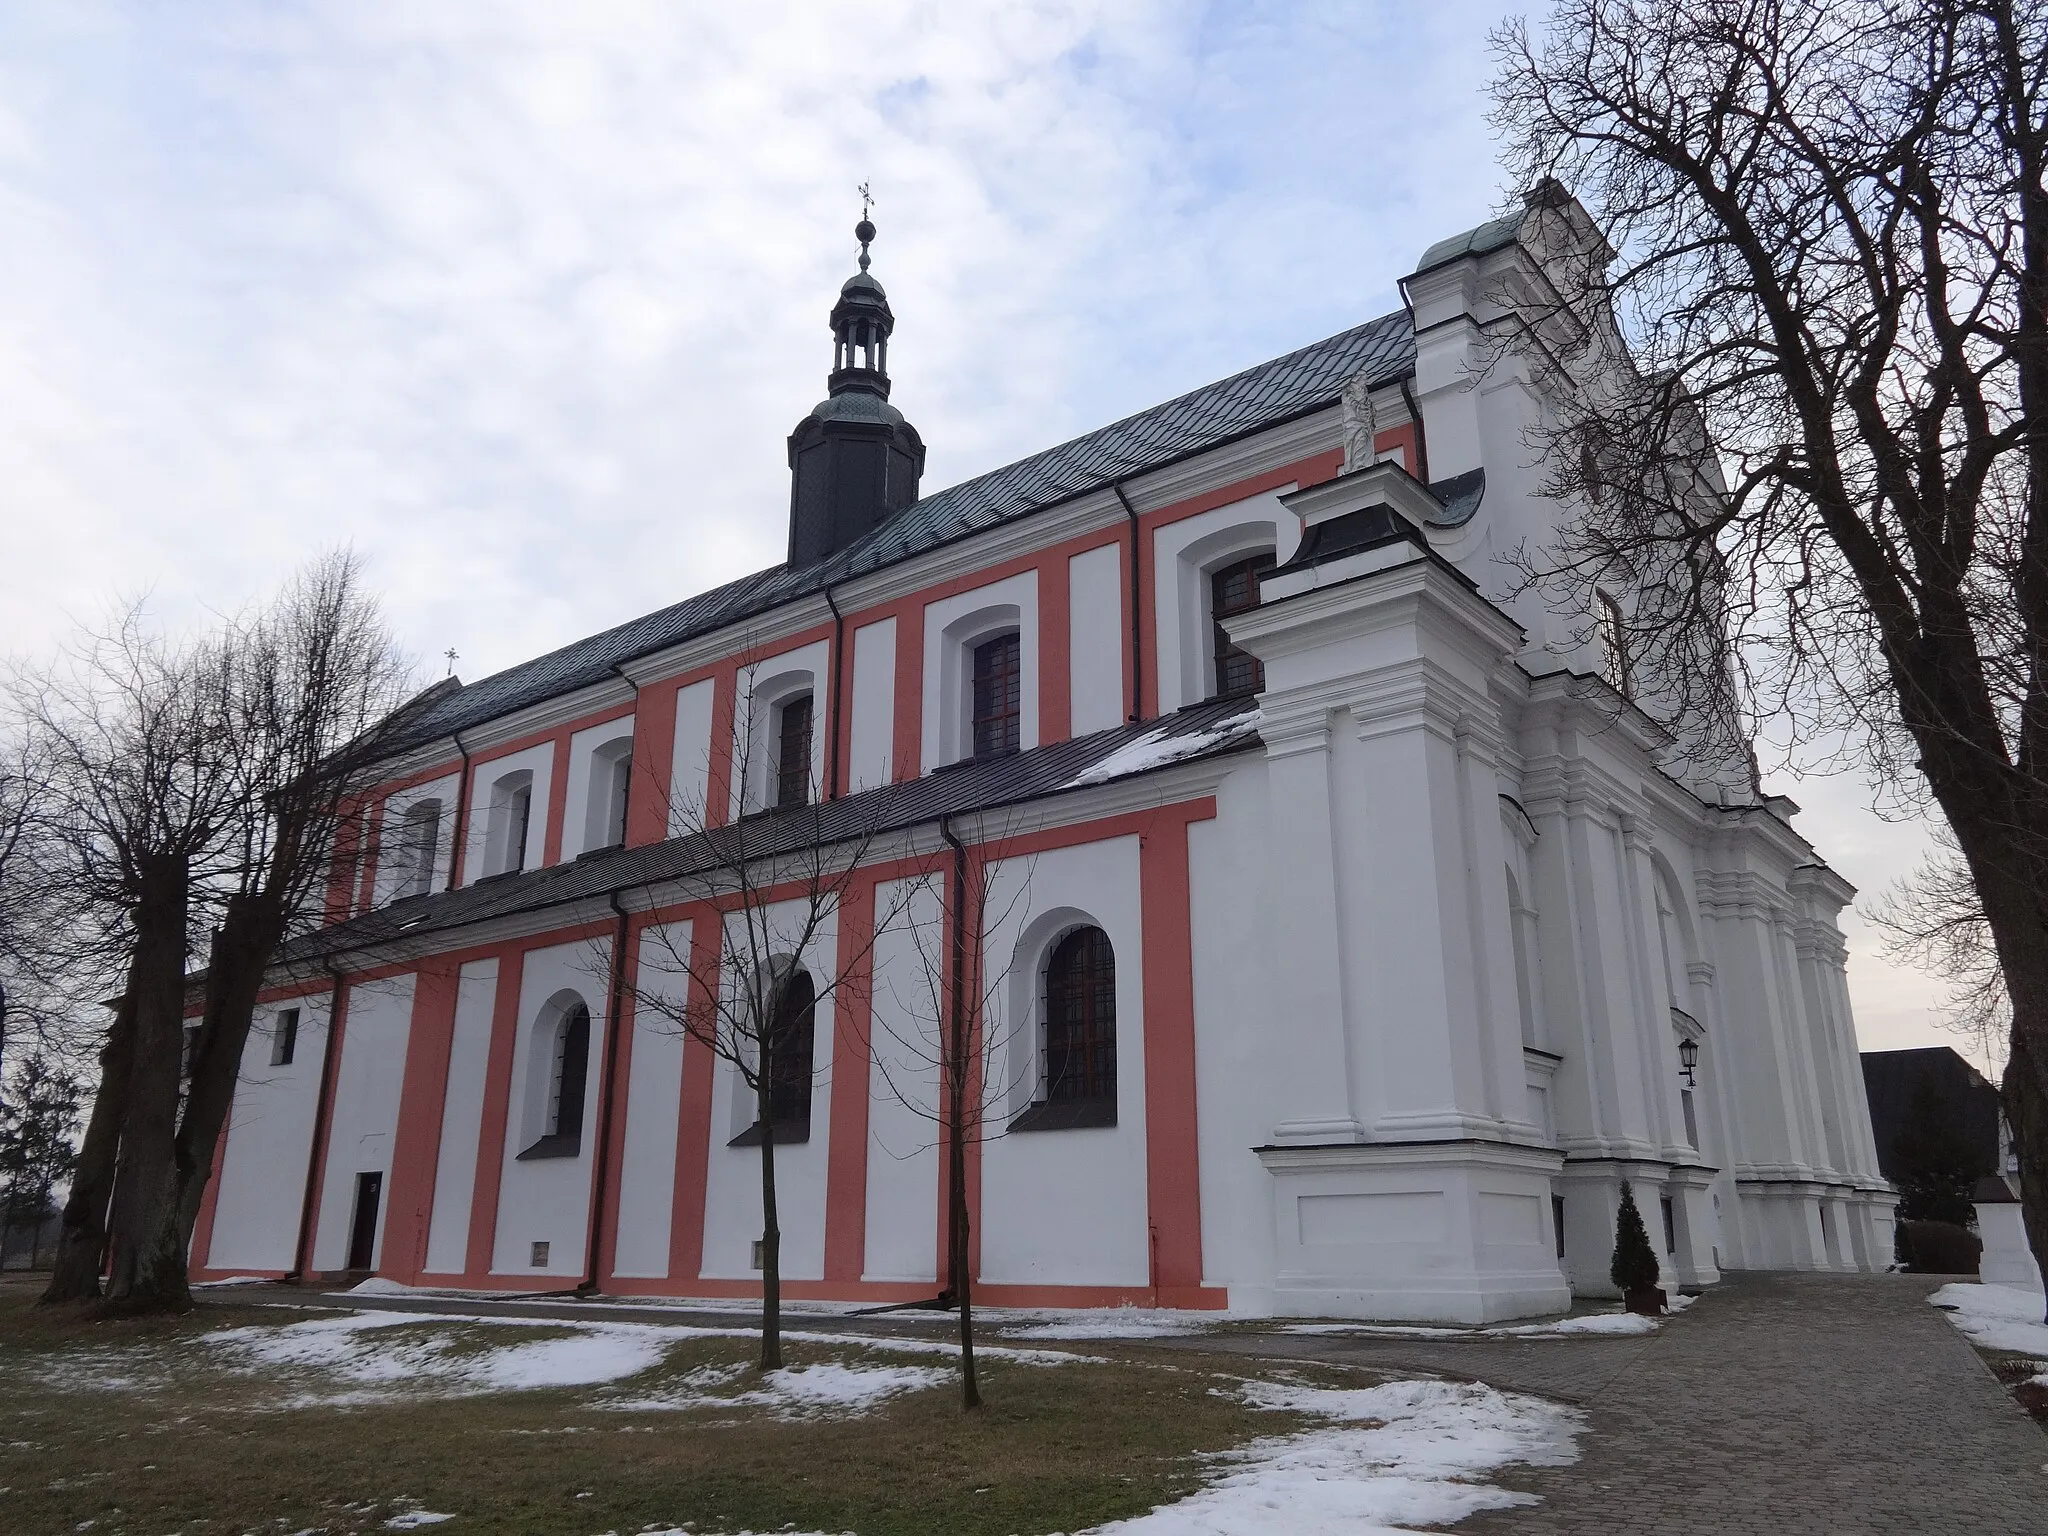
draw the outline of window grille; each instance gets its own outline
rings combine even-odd
[[[1632,659],[1629,653],[1629,640],[1624,613],[1617,599],[1605,591],[1596,591],[1596,616],[1598,635],[1603,651],[1603,663],[1607,679],[1623,697],[1633,697]]]
[[[405,812],[401,856],[402,877],[395,893],[400,899],[428,893],[431,885],[438,847],[441,810],[440,800],[436,799],[416,803]]]
[[[972,662],[972,755],[977,758],[1014,754],[1021,745],[1021,652],[1018,632],[1012,631],[982,642],[974,648]]]
[[[808,1127],[811,1110],[815,1032],[815,987],[807,971],[793,969],[778,989],[769,1026],[762,1041],[762,1070],[767,1076],[769,1118],[778,1131],[786,1127]]]
[[[1259,577],[1275,568],[1276,558],[1270,551],[1242,559],[1213,572],[1210,578],[1216,697],[1231,697],[1258,693],[1264,686],[1262,665],[1256,657],[1232,644],[1222,622],[1224,618],[1256,608],[1260,604]]]
[[[787,700],[782,706],[779,715],[775,805],[779,808],[809,804],[813,727],[813,696],[807,693]]]
[[[1111,942],[1100,928],[1086,926],[1069,934],[1056,945],[1046,971],[1044,1006],[1045,1101],[1114,1100],[1116,1095],[1115,964]]]
[[[546,1123],[546,1135],[580,1143],[587,1083],[590,1028],[590,1014],[587,1006],[579,1001],[567,1011],[557,1031]]]
[[[278,1010],[273,1022],[270,1064],[274,1066],[286,1066],[292,1064],[295,1055],[296,1041],[301,1010],[294,1008]]]

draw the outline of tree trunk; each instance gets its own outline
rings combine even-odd
[[[958,1328],[961,1353],[962,1406],[969,1411],[982,1406],[973,1338],[970,1253],[971,1221],[966,1184],[966,1140],[964,1120],[964,1074],[956,1074],[952,1097],[952,1124],[949,1139],[949,1191],[951,1282],[958,1309]]]
[[[281,941],[284,923],[266,896],[232,897],[210,951],[202,1029],[176,1140],[175,1250],[185,1262],[216,1158],[219,1140],[231,1112],[240,1066],[269,959]]]
[[[2040,1088],[2036,1049],[2023,1036],[2017,1020],[2018,1005],[2015,999],[2015,1021],[2011,1051],[2001,1087],[2001,1099],[2012,1133],[2020,1178],[2022,1215],[2030,1248],[2043,1275],[2048,1277],[2048,1115],[2043,1112],[2048,1103]]]
[[[780,1241],[775,1168],[775,1138],[770,1113],[766,1050],[756,1089],[757,1122],[761,1130],[762,1211],[763,1215],[762,1259],[763,1282],[760,1368],[763,1372],[782,1369],[779,1310],[780,1296],[779,1252]]]
[[[100,1055],[101,1077],[60,1224],[52,1277],[41,1298],[46,1305],[98,1298],[106,1255],[108,1210],[114,1182],[133,1056],[136,1014],[133,966],[127,988],[117,1007]]]
[[[126,1312],[186,1310],[191,1305],[182,1256],[176,1249],[176,1138],[183,1032],[185,947],[190,875],[184,859],[165,855],[153,859],[141,872],[141,892],[134,911],[136,949],[133,973],[136,1023],[134,1055],[115,1181],[111,1227],[112,1259],[108,1300]]]

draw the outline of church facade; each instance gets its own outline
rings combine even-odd
[[[363,1273],[429,1286],[731,1297],[759,1292],[761,1137],[774,1138],[785,1295],[882,1303],[932,1297],[946,1274],[945,1171],[932,1046],[954,1008],[975,1030],[977,1131],[965,1154],[977,1297],[993,1305],[1137,1304],[1473,1323],[1564,1310],[1573,1295],[1604,1295],[1622,1186],[1631,1187],[1673,1289],[1741,1268],[1881,1269],[1892,1259],[1892,1192],[1877,1170],[1836,918],[1853,893],[1792,827],[1794,805],[1760,794],[1745,743],[1679,755],[1630,673],[1620,624],[1633,594],[1599,589],[1575,617],[1518,591],[1500,556],[1556,522],[1525,444],[1551,383],[1488,343],[1495,293],[1540,271],[1547,240],[1597,238],[1577,204],[1553,198],[1431,248],[1403,285],[1405,308],[949,490],[922,494],[924,443],[889,397],[890,306],[863,253],[834,310],[830,394],[792,432],[789,561],[469,686],[448,682],[408,706],[337,850],[325,921],[287,948],[264,995],[193,1250],[194,1277]],[[792,1008],[762,1115],[739,1065],[685,1025],[740,988],[731,934],[754,913],[792,935],[772,957],[776,1008]],[[832,866],[829,903],[801,875]]]

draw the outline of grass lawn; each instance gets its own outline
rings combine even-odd
[[[1125,1347],[1079,1346],[1105,1361],[1044,1366],[998,1358],[984,1362],[985,1409],[963,1414],[952,1382],[892,1397],[858,1416],[785,1419],[758,1405],[712,1402],[655,1412],[602,1406],[666,1393],[715,1398],[756,1387],[747,1338],[682,1338],[628,1380],[593,1386],[449,1393],[429,1379],[344,1380],[316,1365],[258,1361],[199,1335],[250,1324],[265,1329],[332,1313],[209,1305],[183,1318],[138,1322],[39,1312],[29,1289],[0,1288],[0,1531],[19,1536],[87,1530],[140,1536],[379,1531],[410,1509],[457,1515],[446,1530],[592,1535],[693,1522],[700,1531],[858,1531],[863,1536],[1071,1531],[1145,1511],[1192,1491],[1207,1475],[1201,1455],[1298,1428],[1298,1416],[1249,1408],[1201,1361]],[[503,1346],[571,1336],[573,1328],[471,1326],[441,1322],[377,1328],[377,1345],[403,1365],[408,1347],[432,1347],[444,1365]],[[951,1365],[951,1359],[801,1342],[788,1345],[790,1364]],[[1372,1378],[1308,1371],[1299,1378],[1362,1386]]]

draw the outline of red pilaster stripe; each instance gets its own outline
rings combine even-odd
[[[716,1059],[709,1045],[686,1032],[683,1042],[678,1140],[670,1238],[669,1280],[687,1291],[701,1275],[710,1147],[712,1096]],[[687,1007],[709,1027],[716,1001],[705,983],[714,985],[720,950],[720,913],[706,905],[691,913],[691,957]]]
[[[921,600],[902,604],[897,613],[891,776],[897,782],[913,780],[921,776],[924,651],[924,608]]]
[[[736,751],[735,725],[738,672],[737,663],[721,667],[716,676],[708,752],[706,788],[702,819],[705,828],[723,825],[730,819],[733,759]]]
[[[678,687],[665,682],[639,691],[633,753],[628,789],[629,798],[626,841],[630,847],[665,841],[668,836],[669,802],[674,769],[673,759]]]
[[[835,968],[841,979],[832,995],[833,1028],[824,1253],[824,1280],[857,1282],[864,1271],[865,1221],[872,1013],[872,953],[876,890],[873,881],[855,881],[842,897],[837,914],[838,959]]]
[[[300,1235],[301,1251],[294,1256],[295,1266],[308,1273],[312,1272],[326,1190],[326,1176],[329,1146],[333,1132],[333,1106],[339,1087],[350,987],[345,983],[336,989],[323,1052],[333,1066],[330,1072],[323,1067],[325,1093],[315,1115],[321,1129],[319,1141],[308,1150],[313,1166],[312,1179],[314,1194],[305,1229]]]
[[[631,983],[636,971],[644,926],[629,923],[624,943],[625,956],[612,958],[624,982],[618,990],[618,1016],[616,1028],[609,1031],[619,1042],[616,1061],[607,1053],[603,1064],[602,1093],[597,1120],[601,1126],[609,1104],[610,1129],[606,1185],[601,1192],[596,1189],[596,1158],[591,1161],[592,1199],[604,1199],[596,1225],[598,1246],[596,1260],[589,1268],[600,1288],[607,1287],[615,1265],[620,1194],[625,1174],[624,1157],[627,1115],[629,1107],[636,997]]]
[[[413,1284],[423,1270],[437,1172],[460,970],[440,960],[422,967],[416,981],[397,1124],[393,1141],[390,1191],[386,1208],[381,1270],[388,1276]]]
[[[1061,553],[1040,563],[1038,570],[1039,710],[1038,745],[1049,745],[1071,737],[1071,690],[1070,557]]]
[[[491,1271],[504,1159],[504,1150],[523,975],[524,951],[508,950],[501,955],[495,997],[468,1240],[466,1263],[467,1277],[485,1276]]]
[[[1154,1283],[1162,1305],[1188,1305],[1200,1290],[1203,1278],[1191,924],[1187,806],[1161,810],[1152,830],[1140,837],[1148,1205],[1155,1255]]]
[[[233,1128],[233,1106],[217,1139],[210,1175],[202,1197],[202,1205],[195,1224],[189,1262],[194,1270],[206,1270],[210,1264],[210,1252],[225,1154]]]
[[[548,802],[541,862],[543,866],[551,866],[561,861],[567,803],[567,786],[570,752],[570,734],[566,731],[556,737],[553,749]]]

